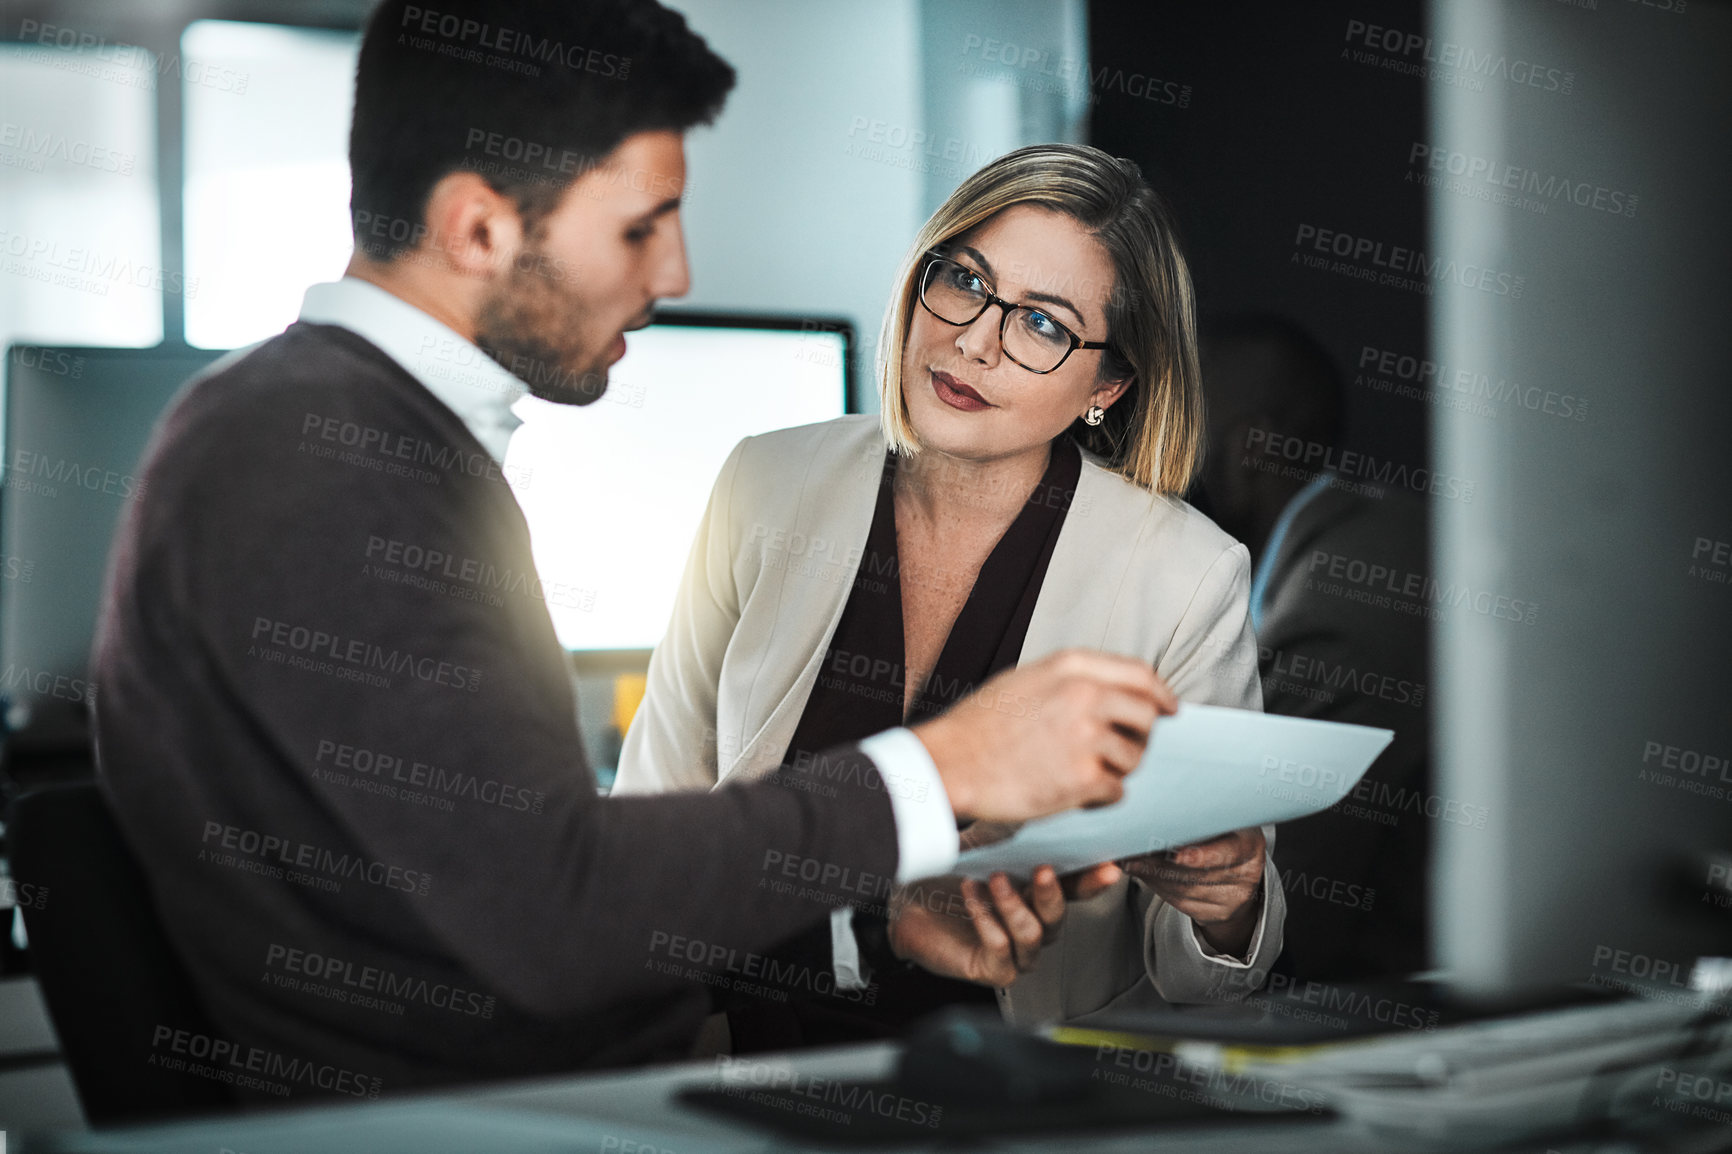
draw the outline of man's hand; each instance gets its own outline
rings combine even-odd
[[[1172,851],[1153,853],[1119,862],[1124,871],[1148,884],[1158,895],[1192,919],[1211,949],[1240,957],[1249,946],[1261,911],[1260,888],[1263,877],[1266,845],[1262,830],[1253,826]]]
[[[1023,821],[1079,806],[1111,803],[1122,796],[1122,778],[1137,766],[1157,716],[1176,712],[1178,699],[1146,662],[1075,648],[992,677],[973,694],[938,717],[913,728],[937,764],[953,809],[960,817],[1009,822]]]
[[[1050,866],[1039,867],[1029,885],[1019,892],[1002,873],[994,874],[986,886],[968,879],[935,879],[896,890],[890,902],[889,939],[893,953],[937,974],[999,988],[1011,986],[1020,974],[1032,969],[1042,947],[1052,940],[1064,918],[1066,898],[1088,898],[1114,883],[1120,875],[1116,867],[1106,864],[1060,881]]]

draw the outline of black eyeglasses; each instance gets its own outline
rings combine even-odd
[[[1001,306],[1000,343],[1006,356],[1019,365],[1040,375],[1057,370],[1075,349],[1109,349],[1112,342],[1086,342],[1044,310],[1011,302],[993,294],[982,274],[939,253],[928,253],[928,261],[921,273],[919,299],[924,308],[942,322],[957,326],[972,324],[991,305]]]

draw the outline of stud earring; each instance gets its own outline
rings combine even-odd
[[[1091,426],[1099,426],[1104,418],[1105,411],[1100,405],[1091,405],[1085,413],[1082,418],[1085,423]]]

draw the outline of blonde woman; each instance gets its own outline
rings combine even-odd
[[[785,764],[804,770],[800,782],[822,791],[827,768],[814,751],[940,712],[996,670],[1074,645],[1095,647],[1148,660],[1180,700],[1261,709],[1255,643],[1248,618],[1249,553],[1181,499],[1199,463],[1202,418],[1191,281],[1166,210],[1132,164],[1086,146],[1042,145],[1007,153],[966,180],[923,227],[900,269],[879,349],[880,412],[747,438],[723,466],[695,541],[669,630],[650,663],[648,691],[625,742],[615,792],[657,792],[756,779]],[[791,994],[729,1009],[736,1051],[842,1041],[888,1033],[943,1003],[995,1000],[1013,1022],[1068,1020],[1108,1008],[1241,998],[1279,953],[1285,907],[1264,829],[1096,869],[1065,893],[1047,869],[1020,892],[1003,879],[902,894],[838,895],[855,906],[814,939],[789,944],[776,967]]]

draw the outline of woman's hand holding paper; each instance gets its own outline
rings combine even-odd
[[[985,883],[956,878],[939,879],[900,888],[891,900],[889,937],[894,953],[939,975],[1004,988],[1033,968],[1042,947],[1053,940],[1064,917],[1066,900],[1089,898],[1117,881],[1121,873],[1115,865],[1105,864],[1061,880],[1049,865],[1037,869],[1030,884],[1020,890],[1001,872]]]
[[[1240,957],[1250,945],[1260,913],[1266,844],[1261,829],[1254,827],[1235,831],[1190,846],[1130,858],[1119,863],[1127,873],[1149,885],[1164,900],[1191,918],[1205,943],[1215,950]]]

